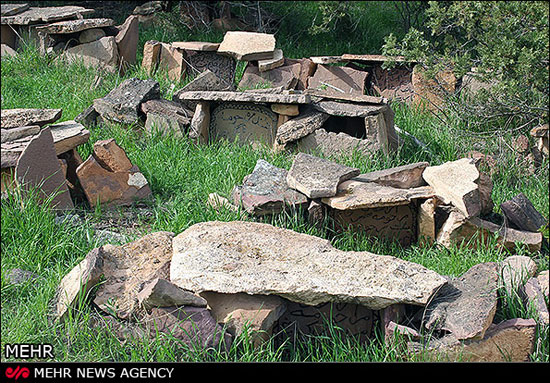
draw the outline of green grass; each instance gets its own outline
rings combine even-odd
[[[49,317],[56,288],[63,276],[97,245],[93,224],[102,220],[104,212],[87,210],[86,206],[76,206],[86,219],[82,225],[74,227],[66,223],[56,224],[54,212],[35,203],[33,197],[12,193],[1,203],[1,248],[2,254],[1,315],[2,349],[6,343],[51,343],[54,347],[56,361],[401,361],[403,356],[398,349],[385,344],[380,333],[367,343],[359,343],[357,339],[341,336],[341,330],[329,323],[326,334],[299,339],[291,339],[279,346],[273,339],[258,348],[253,347],[248,332],[236,339],[228,352],[190,348],[165,335],[159,335],[154,341],[138,340],[121,342],[109,331],[93,329],[87,323],[95,314],[91,305],[84,305],[64,324],[53,324]],[[166,230],[177,234],[196,223],[214,220],[229,221],[240,219],[240,214],[227,210],[219,213],[206,205],[208,194],[215,192],[228,197],[233,187],[252,171],[258,159],[264,159],[276,166],[289,169],[293,158],[290,154],[274,154],[267,146],[257,149],[226,142],[221,142],[206,146],[196,146],[186,138],[144,135],[142,127],[107,124],[92,129],[89,142],[79,147],[78,151],[84,159],[88,157],[96,140],[114,138],[149,181],[154,197],[148,204],[152,217],[138,220],[138,229],[129,233],[132,239],[148,232]],[[366,172],[425,160],[434,165],[460,158],[468,151],[475,150],[498,155],[497,172],[493,175],[495,211],[499,211],[500,203],[522,191],[546,217],[549,210],[547,161],[532,176],[524,174],[515,164],[515,158],[503,144],[512,137],[493,137],[483,140],[475,140],[460,134],[460,126],[447,126],[434,117],[404,105],[394,104],[396,125],[424,142],[429,150],[422,150],[406,137],[402,147],[392,156],[377,155],[366,157],[357,154],[341,158],[326,156]],[[148,77],[136,64],[123,78],[77,65],[63,66],[39,55],[35,49],[27,47],[15,58],[2,60],[1,75],[2,108],[63,108],[62,121],[72,119],[98,98],[105,95],[125,78],[136,77],[144,79]],[[458,276],[474,265],[483,262],[497,262],[509,255],[493,246],[475,252],[464,246],[447,249],[436,246],[402,248],[396,243],[371,239],[358,232],[334,233],[329,222],[321,228],[312,227],[300,214],[285,214],[266,220],[273,225],[330,239],[335,248],[352,251],[367,251],[395,256],[427,267],[443,275]],[[278,44],[289,44],[287,51],[294,57],[365,52],[366,47],[352,50],[346,45],[332,45],[318,36],[310,42],[301,38],[278,39]],[[152,39],[163,41],[186,40],[221,41],[222,35],[212,31],[194,33],[167,24],[167,28],[147,29],[140,32],[139,64],[144,41]],[[534,313],[518,299],[503,299],[497,318],[532,317]],[[39,283],[6,284],[5,273],[12,268],[22,268],[40,275]],[[533,360],[548,362],[548,327],[539,328]],[[163,97],[168,98],[186,82],[172,84],[162,72],[153,76],[160,84]],[[539,271],[548,269],[548,256],[536,255]],[[294,28],[305,28],[309,21],[298,18]],[[92,87],[98,73],[102,79],[98,86]],[[380,17],[380,23],[386,23],[378,11],[371,17]],[[292,34],[281,26],[281,34]],[[370,40],[369,45],[381,43]]]

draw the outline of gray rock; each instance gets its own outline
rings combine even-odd
[[[1,4],[1,16],[12,16],[21,13],[26,10],[29,9],[29,5],[26,3],[22,3],[24,4]]]
[[[310,198],[314,198],[331,197],[337,195],[337,188],[340,183],[356,176],[360,173],[359,169],[349,167],[303,153],[299,153],[295,158],[287,177],[287,182],[289,187],[301,192]]]
[[[162,278],[154,278],[145,284],[137,296],[138,302],[147,309],[155,307],[186,306],[206,307],[207,301],[203,298],[188,291],[181,289],[167,280]]]
[[[59,59],[64,59],[69,63],[81,63],[88,68],[102,68],[111,72],[116,72],[118,68],[119,56],[117,45],[114,36],[105,36],[95,41],[84,44],[80,44],[67,49],[62,56],[59,56]]]
[[[420,187],[426,185],[425,181],[422,177],[422,173],[429,163],[425,162],[419,162],[410,164],[363,174],[353,179],[364,182],[374,182],[381,185],[404,189]]]
[[[268,295],[275,294],[296,302],[311,305],[327,302],[347,302],[360,304],[372,309],[380,309],[395,303],[406,303],[425,306],[431,297],[446,281],[442,276],[419,265],[389,256],[383,256],[365,252],[347,252],[334,249],[328,240],[261,223],[234,221],[230,222],[205,222],[194,225],[173,239],[173,254],[170,266],[170,280],[179,287],[199,293],[206,291],[225,293],[242,293]]]
[[[7,284],[21,284],[33,281],[41,277],[40,276],[30,271],[24,270],[17,268],[11,269],[5,276]]]
[[[312,133],[296,141],[296,149],[301,152],[314,154],[319,152],[325,155],[338,156],[350,156],[357,152],[365,156],[369,156],[380,149],[378,144],[368,139],[362,139],[351,136],[343,132],[338,133],[328,132],[324,128],[319,128]]]
[[[112,90],[109,94],[102,98],[94,100],[94,108],[100,114],[102,118],[113,121],[130,124],[137,122],[139,118],[140,105],[147,101],[160,98],[160,88],[159,83],[152,79],[142,80],[136,78],[132,78],[124,81],[116,88]]]
[[[501,204],[501,209],[503,213],[509,221],[512,224],[521,230],[536,232],[546,225],[547,225],[547,221],[541,213],[537,211],[529,199],[522,193],[521,193],[511,199]]]
[[[59,7],[31,7],[24,11],[11,16],[2,16],[1,23],[3,24],[26,25],[41,23],[48,23],[61,20],[65,20],[85,16],[94,13],[95,9],[88,9],[78,6],[61,6]]]
[[[307,104],[311,101],[309,95],[303,94],[282,94],[250,92],[213,91],[187,91],[178,94],[177,99],[183,101],[187,101],[191,100],[198,101],[215,101],[219,102],[230,101],[240,102],[261,103],[272,103],[295,104]]]
[[[34,125],[43,126],[53,122],[61,118],[62,113],[62,109],[2,109],[1,114],[1,125],[2,129],[8,129]]]
[[[91,28],[93,29],[88,29],[81,32],[79,36],[79,42],[82,44],[93,42],[98,40],[101,38],[106,36],[106,33],[100,28]]]
[[[345,117],[366,117],[376,115],[385,111],[389,107],[385,105],[357,104],[333,101],[320,101],[312,104],[315,109],[330,115]]]
[[[101,118],[98,112],[97,112],[92,104],[91,106],[90,106],[79,114],[79,115],[75,117],[75,122],[79,123],[88,128],[96,125],[101,122]]]
[[[37,27],[37,31],[46,33],[51,34],[66,34],[75,33],[87,30],[113,26],[115,20],[106,18],[92,18],[90,19],[82,19],[62,21],[57,22],[49,24],[45,26]]]
[[[252,173],[246,176],[243,180],[243,185],[235,188],[232,193],[233,203],[242,206],[246,212],[254,216],[258,216],[281,213],[285,208],[296,209],[300,207],[305,208],[308,201],[306,196],[296,191],[289,188],[286,179],[288,172],[284,169],[278,168],[270,164],[266,160],[259,159]]]
[[[497,308],[498,264],[493,262],[475,265],[460,277],[454,278],[437,293],[426,309],[425,321],[424,325],[430,333],[443,331],[452,333],[457,340],[474,339],[482,339],[493,320]]]
[[[276,139],[279,144],[283,144],[297,140],[308,135],[318,129],[321,128],[329,116],[327,114],[310,109],[299,116],[288,121],[279,126],[277,129]]]
[[[38,134],[40,130],[40,126],[36,125],[31,126],[26,126],[17,128],[7,129],[1,129],[1,143],[9,142],[25,137],[33,135]]]

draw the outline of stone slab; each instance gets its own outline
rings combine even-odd
[[[156,307],[187,306],[206,307],[207,301],[199,296],[192,293],[192,292],[184,290],[176,286],[166,279],[157,277],[147,282],[138,294],[137,297],[139,304],[144,306],[147,310]]]
[[[189,92],[183,92],[178,95],[179,100],[212,101],[223,102],[227,102],[231,101],[236,102],[263,103],[303,104],[308,104],[311,100],[308,95],[300,94],[275,94],[265,93],[243,92],[217,91],[191,91]]]
[[[254,65],[248,64],[239,83],[239,89],[270,88],[282,87],[286,90],[295,88],[299,79],[302,67],[300,63],[294,63],[296,64],[280,66],[268,71],[260,71],[258,66]]]
[[[6,129],[1,129],[1,143],[10,142],[22,138],[33,135],[38,134],[40,130],[40,126],[36,125],[32,125],[30,126],[24,126],[16,128]]]
[[[161,49],[162,47],[160,42],[152,40],[145,42],[143,53],[142,66],[148,75],[152,75],[155,71],[159,62]]]
[[[344,181],[359,175],[359,169],[349,167],[330,161],[303,153],[298,153],[295,158],[287,176],[287,182],[289,187],[299,191],[310,198],[314,198],[331,197],[337,194],[337,188],[340,183]]]
[[[357,138],[343,132],[336,133],[334,132],[327,132],[324,128],[320,128],[296,141],[296,149],[301,152],[315,155],[321,153],[327,156],[353,156],[356,152],[364,156],[369,156],[381,149],[378,143],[368,139]]]
[[[353,180],[364,182],[374,182],[381,185],[404,189],[414,188],[426,185],[426,183],[422,177],[422,174],[425,168],[429,166],[429,162],[416,162],[418,163],[409,164],[387,169],[361,174]]]
[[[502,203],[501,206],[501,210],[510,223],[521,230],[535,232],[548,225],[547,221],[541,213],[537,211],[530,200],[522,193],[521,193],[511,199]]]
[[[78,18],[89,15],[96,11],[93,9],[88,9],[78,6],[63,6],[59,7],[32,7],[22,12],[12,16],[2,16],[0,20],[1,24],[22,25],[27,25],[41,23],[48,23],[63,20]]]
[[[297,117],[289,120],[278,127],[277,130],[276,139],[279,144],[283,144],[295,141],[310,134],[323,126],[329,116],[325,113],[319,112],[310,108]]]
[[[352,95],[364,95],[365,91],[366,81],[369,73],[365,71],[360,71],[352,68],[337,66],[330,66],[318,65],[317,69],[312,77],[308,80],[308,89],[312,89],[326,94],[337,95],[341,94]]]
[[[196,90],[217,90],[234,89],[234,83],[236,72],[236,63],[235,59],[217,53],[213,51],[205,51],[183,50],[187,68],[187,76],[196,76],[203,72],[208,70],[215,74],[225,85],[222,89],[215,88],[203,89],[193,89]]]
[[[1,8],[0,15],[3,16],[12,16],[20,13],[29,9],[29,5],[26,3],[23,3],[19,4],[1,4]]]
[[[259,60],[271,58],[275,49],[275,36],[271,34],[251,32],[229,31],[224,36],[224,38],[217,51],[222,54],[226,54],[231,56],[238,60],[245,61]]]
[[[171,45],[176,48],[187,50],[196,51],[217,51],[221,43],[202,42],[194,41],[186,41],[184,42],[172,42]]]
[[[14,109],[1,109],[1,129],[8,129],[26,126],[36,125],[41,126],[54,122],[62,117],[62,109],[41,109],[33,108],[29,109],[19,108]]]
[[[77,45],[66,50],[60,58],[66,59],[69,63],[81,62],[86,68],[103,68],[111,72],[117,72],[119,60],[119,55],[115,37],[111,36],[107,36],[89,43]]]
[[[414,88],[412,84],[412,70],[407,67],[400,67],[400,66],[389,69],[384,69],[379,65],[373,67],[371,85],[372,89],[382,97],[390,100],[411,103],[414,97]]]
[[[284,65],[285,60],[284,59],[283,51],[280,49],[275,49],[273,55],[273,57],[269,59],[259,60],[258,61],[258,68],[260,72],[270,71],[271,70],[281,66]]]
[[[235,221],[231,222],[204,222],[192,226],[173,239],[173,255],[170,267],[170,280],[182,288],[197,292],[212,291],[223,293],[242,293],[268,295],[278,295],[292,301],[309,305],[316,305],[327,302],[339,302],[360,304],[375,310],[397,303],[407,303],[417,305],[426,305],[431,297],[446,281],[442,276],[419,265],[389,256],[383,256],[365,252],[345,252],[333,248],[327,240],[261,223]]]
[[[161,46],[159,56],[158,71],[165,71],[168,78],[170,81],[178,83],[185,78],[186,70],[187,68],[183,50],[177,49],[166,43],[161,43]]]
[[[139,37],[139,23],[138,16],[130,15],[119,28],[119,32],[115,37],[116,42],[121,65],[125,69],[127,66],[135,64]]]
[[[275,137],[277,125],[277,116],[271,109],[263,105],[259,105],[240,103],[222,103],[211,111],[210,125],[209,130],[209,140],[214,141],[220,139],[226,139],[232,142],[236,139],[242,144],[249,144],[254,142],[267,144],[269,147],[273,144]]]
[[[97,28],[101,28],[113,26],[115,23],[113,19],[105,18],[94,18],[88,19],[69,20],[52,23],[47,25],[35,28],[40,32],[44,32],[50,34],[64,34],[77,33],[85,30]]]
[[[384,112],[388,109],[388,105],[357,104],[346,102],[330,101],[327,100],[323,101],[312,102],[313,107],[317,110],[333,116],[350,117],[365,117],[377,115]]]

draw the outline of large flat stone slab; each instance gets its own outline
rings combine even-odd
[[[289,120],[278,127],[277,132],[276,139],[279,144],[283,144],[297,140],[308,135],[318,129],[321,128],[329,116],[327,114],[311,109],[306,111],[297,117]]]
[[[205,222],[194,225],[173,239],[173,255],[170,267],[170,280],[182,288],[197,292],[212,291],[223,293],[242,293],[268,295],[275,294],[295,302],[312,305],[328,302],[347,302],[360,304],[372,309],[381,309],[395,303],[407,303],[417,305],[426,305],[431,297],[446,281],[442,276],[419,265],[389,256],[378,255],[367,252],[347,252],[334,249],[328,240],[260,223],[236,221],[232,222]]]
[[[29,109],[18,108],[14,109],[1,109],[1,129],[8,129],[33,125],[43,126],[50,123],[54,122],[60,118],[62,114],[62,109],[43,109],[33,108]]]
[[[235,187],[232,194],[234,205],[241,205],[247,213],[256,216],[260,216],[268,214],[276,214],[281,212],[286,208],[296,209],[300,207],[305,208],[308,201],[307,197],[301,193],[289,188],[286,179],[288,172],[286,169],[278,168],[270,164],[266,160],[259,159],[252,173],[245,177],[241,186]]]
[[[359,175],[355,180],[365,182],[374,182],[381,185],[404,189],[419,187],[427,184],[422,177],[423,170],[430,164],[426,162],[419,162],[417,163],[409,164],[392,168],[375,171]]]
[[[238,60],[247,61],[267,59],[272,58],[275,48],[276,41],[275,36],[271,34],[251,32],[233,31],[227,31],[222,42],[218,48],[217,53],[229,55]]]
[[[384,112],[389,106],[382,104],[378,105],[374,104],[364,104],[326,100],[311,103],[316,110],[335,116],[348,117],[364,117],[373,116]]]
[[[312,77],[308,80],[308,89],[313,89],[323,93],[336,95],[343,94],[363,95],[365,92],[365,88],[368,72],[364,71],[360,71],[352,68],[339,66],[330,66],[318,65],[317,69]]]
[[[249,64],[246,68],[239,84],[239,88],[243,89],[266,88],[271,88],[282,87],[286,90],[290,89],[294,89],[298,82],[302,67],[300,63],[294,63],[296,64],[281,66],[271,70],[262,72],[258,66]]]
[[[299,153],[295,158],[287,177],[287,182],[290,187],[301,192],[310,198],[334,197],[337,193],[337,188],[340,183],[358,175],[360,171],[357,169],[338,164],[334,162],[303,153]]]
[[[188,92],[181,92],[178,96],[179,100],[211,101],[224,102],[231,101],[238,102],[261,103],[272,103],[295,104],[308,104],[311,100],[309,95],[301,94],[279,94],[265,93],[243,92],[219,91],[190,91]]]
[[[113,19],[105,18],[93,18],[89,19],[69,20],[52,23],[41,27],[37,27],[37,31],[43,32],[51,34],[66,34],[75,33],[90,29],[99,28],[109,27],[114,25],[115,23]]]
[[[1,24],[26,25],[41,23],[48,23],[61,20],[65,20],[77,18],[95,13],[95,9],[89,9],[79,6],[63,6],[59,7],[31,7],[24,11],[12,16],[1,16]]]

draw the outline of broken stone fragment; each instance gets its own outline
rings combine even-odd
[[[54,122],[60,118],[62,114],[62,109],[2,109],[1,114],[1,129],[8,129],[35,125],[42,126]]]
[[[170,44],[164,43],[160,43],[161,45],[159,57],[158,71],[162,70],[165,71],[169,79],[174,82],[180,82],[185,77],[186,69],[186,64],[183,50],[172,47]]]
[[[184,107],[179,103],[164,99],[157,99],[155,100],[149,100],[141,105],[141,109],[147,116],[145,127],[148,132],[152,132],[155,130],[165,133],[171,132],[177,136],[182,137],[190,123],[194,112]]]
[[[17,139],[38,134],[40,130],[40,126],[36,125],[26,126],[15,128],[7,129],[1,128],[1,143],[9,142],[17,140]]]
[[[159,83],[153,79],[143,80],[135,78],[131,78],[122,82],[118,87],[114,89],[105,97],[94,100],[94,108],[99,113],[102,118],[113,121],[130,124],[137,122],[139,119],[140,105],[147,101],[160,98],[160,90]]]
[[[280,49],[275,49],[273,53],[273,57],[268,59],[258,60],[258,67],[260,72],[263,72],[271,70],[281,66],[284,65],[285,60],[284,59],[283,51]]]
[[[233,31],[229,31],[225,33],[223,41],[218,48],[217,52],[221,54],[225,54],[233,57],[238,60],[247,61],[259,60],[272,58],[275,47],[275,36],[271,34],[250,32]]]
[[[212,207],[215,210],[219,212],[224,208],[229,210],[232,211],[238,211],[238,207],[230,203],[228,199],[223,197],[216,193],[210,193],[208,197],[208,205]]]
[[[423,361],[451,361],[474,362],[528,362],[534,346],[536,323],[533,319],[527,319],[515,318],[496,324],[492,324],[486,332],[483,339],[477,340],[459,341],[452,334],[439,339],[432,337],[427,344],[416,342],[409,342],[407,346],[411,355],[421,356]]]
[[[248,64],[239,83],[238,87],[241,89],[266,88],[272,88],[281,87],[286,90],[295,88],[298,82],[302,67],[300,63],[296,63],[294,64],[281,66],[268,71],[261,72],[258,66],[254,65]]]
[[[144,45],[143,57],[142,62],[142,67],[148,75],[152,75],[155,71],[157,67],[159,60],[161,48],[161,43],[154,40],[149,40]]]
[[[470,247],[475,248],[480,244],[486,246],[497,233],[498,235],[498,242],[503,248],[514,251],[517,245],[524,244],[530,252],[536,252],[541,249],[543,237],[541,233],[534,233],[517,230],[498,225],[488,221],[475,217],[468,219],[458,210],[453,210],[448,217],[437,234],[437,242],[446,247],[454,245],[458,245],[463,242],[467,243]]]
[[[103,311],[122,319],[129,319],[135,315],[141,314],[138,297],[144,283],[156,278],[169,279],[169,265],[172,254],[172,243],[173,233],[167,232],[156,232],[147,235],[133,242],[120,246],[106,245],[102,246],[104,282],[98,289],[94,301]]]
[[[356,176],[360,173],[359,169],[352,168],[327,160],[316,157],[303,153],[299,153],[295,158],[287,176],[287,182],[290,188],[297,190],[311,198],[331,197],[337,195],[337,188],[340,183]]]
[[[79,123],[88,128],[96,125],[101,122],[101,118],[97,112],[92,104],[78,115],[78,116],[75,117],[75,122]]]
[[[226,326],[229,332],[235,337],[239,336],[245,329],[255,344],[268,339],[272,334],[272,328],[275,323],[286,310],[286,305],[283,299],[279,297],[271,295],[250,295],[242,293],[234,294],[224,294],[213,292],[204,292],[200,294],[207,302],[213,316],[219,324]]]
[[[186,306],[206,307],[207,301],[199,296],[189,291],[184,290],[178,287],[167,280],[162,278],[154,278],[145,284],[141,290],[137,295],[138,302],[147,309],[155,307]]]
[[[538,279],[533,277],[528,280],[523,287],[520,293],[522,295],[525,305],[529,308],[533,308],[537,316],[538,321],[544,325],[549,325],[550,317],[547,305],[545,301],[544,295]]]
[[[146,198],[151,196],[151,190],[147,181],[137,166],[132,165],[123,149],[118,146],[115,141],[111,140],[99,141],[94,145],[94,153],[83,163],[77,168],[76,173],[91,207],[95,207],[99,203],[103,206],[107,207],[134,204],[137,200]]]
[[[272,104],[271,107],[272,111],[281,115],[290,116],[297,116],[300,114],[298,105],[282,104]]]
[[[533,232],[537,232],[542,228],[547,225],[547,222],[543,215],[537,211],[529,199],[522,193],[521,193],[511,199],[501,204],[501,210],[510,223],[512,225],[521,230]]]
[[[96,28],[102,28],[112,26],[114,25],[114,20],[107,18],[91,18],[89,19],[85,19],[69,20],[56,22],[43,26],[35,28],[40,32],[44,32],[50,34],[66,34],[75,33]]]
[[[423,325],[431,333],[452,333],[457,340],[474,339],[480,339],[484,337],[486,331],[492,323],[497,308],[498,270],[498,264],[493,262],[475,265],[460,277],[451,279],[434,297],[427,307]]]
[[[173,95],[172,100],[175,101],[179,101],[179,103],[192,110],[196,109],[197,101],[191,101],[179,100],[179,94],[190,91],[226,90],[232,90],[233,85],[222,79],[213,72],[207,69],[202,72],[194,79]]]
[[[56,298],[55,315],[56,320],[65,321],[69,315],[69,311],[85,301],[90,290],[99,283],[103,270],[103,248],[99,247],[89,252],[84,259],[67,274],[62,280],[57,290]]]
[[[243,180],[242,186],[237,186],[232,193],[233,203],[238,206],[242,206],[245,211],[254,216],[259,216],[277,214],[288,208],[293,209],[305,208],[308,201],[306,196],[296,191],[289,188],[286,180],[288,172],[284,169],[278,168],[259,158],[252,173],[246,176]]]
[[[357,153],[365,156],[369,156],[380,149],[376,142],[366,139],[357,138],[343,132],[338,133],[328,132],[322,128],[318,128],[313,132],[304,137],[297,140],[296,145],[297,151],[312,154],[322,153],[327,156],[351,156]]]
[[[530,131],[530,135],[537,140],[537,149],[544,155],[548,157],[549,155],[549,124],[544,124],[534,128]]]
[[[365,182],[374,182],[381,185],[404,189],[414,188],[427,185],[422,177],[423,170],[430,165],[426,162],[419,162],[401,166],[358,175],[354,180]]]
[[[442,164],[438,166],[430,166],[424,169],[422,176],[427,183],[434,188],[435,193],[442,199],[444,203],[451,203],[457,208],[468,218],[477,216],[481,211],[481,200],[478,182],[480,175],[474,160],[469,158],[464,158],[459,160]]]
[[[327,114],[310,109],[295,118],[291,119],[285,123],[279,126],[277,130],[276,139],[279,144],[283,144],[295,141],[310,134],[321,127],[329,117]]]
[[[520,290],[528,280],[536,274],[537,269],[537,265],[530,257],[524,256],[510,256],[499,263],[499,268],[501,286],[498,286],[504,288],[508,296],[512,296]]]
[[[434,292],[446,283],[445,279],[436,273],[419,265],[389,256],[383,256],[365,252],[347,252],[334,249],[327,240],[262,223],[234,221],[230,222],[206,222],[193,225],[175,238],[173,242],[173,254],[170,266],[170,280],[181,288],[197,292],[212,291],[222,293],[242,293],[266,295],[278,295],[292,301],[309,305],[315,305],[326,302],[347,302],[359,304],[372,309],[381,309],[395,303],[408,303],[418,305],[426,305]]]
[[[365,92],[365,88],[368,72],[362,71],[347,67],[318,65],[315,72],[308,82],[308,89],[314,89],[321,92],[329,94],[352,94],[363,95]]]
[[[54,145],[54,140],[50,128],[45,128],[37,135],[32,138],[19,157],[15,169],[15,178],[24,191],[29,192],[36,188],[38,192],[37,197],[42,204],[49,200],[50,206],[54,209],[73,209],[74,205],[71,198],[67,187],[66,180],[59,162]]]
[[[80,44],[70,48],[68,48],[60,58],[65,58],[70,63],[77,63],[81,62],[86,68],[103,68],[111,72],[116,72],[118,68],[119,56],[118,50],[114,36],[106,36],[90,43]]]
[[[97,28],[91,28],[93,29],[89,29],[82,31],[79,35],[79,43],[84,44],[96,41],[106,36],[106,34],[103,29]]]
[[[130,15],[119,28],[119,32],[115,37],[116,44],[117,44],[121,67],[126,68],[127,66],[135,64],[136,60],[137,47],[139,38],[139,25],[138,16]]]
[[[436,216],[437,198],[433,197],[435,198],[430,198],[423,202],[419,204],[418,209],[418,215],[417,219],[418,225],[418,236],[419,242],[423,243],[432,244],[436,239]]]
[[[210,137],[209,138],[210,115],[210,103],[206,102],[198,102],[190,124],[189,131],[189,136],[195,143],[200,144],[208,144]]]

